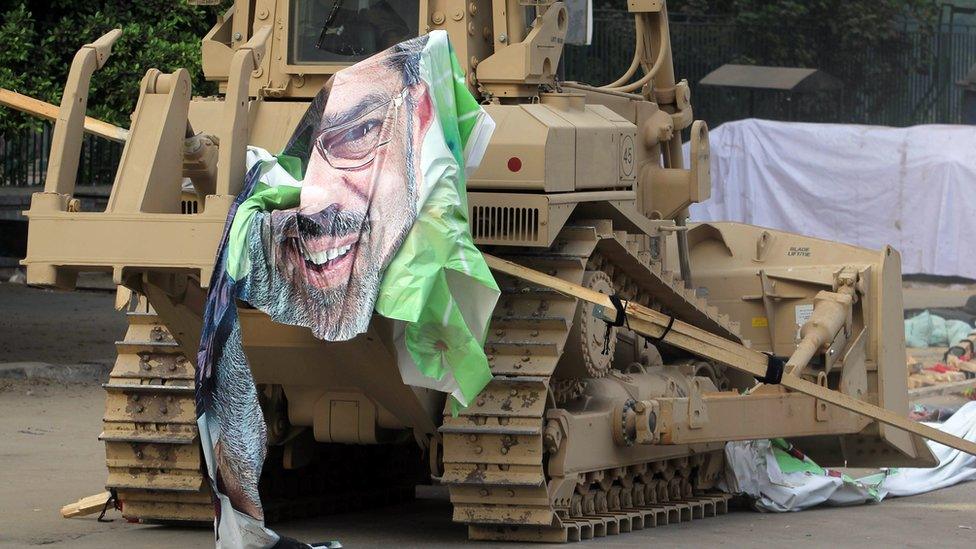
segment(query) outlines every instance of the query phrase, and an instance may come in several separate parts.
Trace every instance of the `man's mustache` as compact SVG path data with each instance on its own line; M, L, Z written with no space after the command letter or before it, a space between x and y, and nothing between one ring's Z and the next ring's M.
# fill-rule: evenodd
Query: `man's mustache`
M341 210L337 204L333 204L325 209L312 215L297 214L296 218L299 236L305 238L331 237L336 238L355 233L369 232L369 223L368 216L360 212Z

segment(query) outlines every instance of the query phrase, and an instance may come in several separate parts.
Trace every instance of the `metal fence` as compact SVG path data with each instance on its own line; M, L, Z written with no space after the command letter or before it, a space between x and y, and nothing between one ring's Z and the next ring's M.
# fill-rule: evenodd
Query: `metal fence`
M45 123L40 130L27 129L11 134L0 136L0 186L43 186L45 180L53 130L52 125ZM123 144L85 133L82 147L78 172L77 185L91 186L96 185L112 185L121 155Z
M676 75L689 81L696 117L704 119L713 127L726 121L755 116L769 119L902 126L929 123L959 123L961 119L962 94L955 82L961 79L976 62L976 28L956 25L930 31L906 26L881 43L864 47L845 47L835 44L836 38L824 36L822 29L789 27L773 28L736 24L714 17L692 19L673 15L670 28ZM633 18L625 12L613 10L595 12L592 46L567 46L563 66L565 78L598 85L614 80L627 69L633 54L635 32ZM845 86L838 92L803 95L784 92L738 90L699 86L698 82L708 73L726 63L805 67L821 69L840 79Z
M903 126L927 123L959 123L961 119L961 90L955 85L976 62L976 28L954 26L931 32L908 28L893 34L885 43L865 48L834 48L832 43L822 44L817 29L752 27L730 23L720 18L688 18L673 14L670 28L677 76L690 82L696 117L706 120L712 128L723 122L752 116L770 119ZM566 79L596 84L613 81L628 68L633 52L635 31L632 17L626 11L604 10L595 13L592 46L567 46L562 69ZM697 85L701 78L724 63L733 63L802 66L821 69L839 78L845 84L840 92L800 95L783 92L732 90ZM51 136L51 128L48 124L40 131L28 130L0 137L0 186L43 185ZM77 183L81 185L111 184L121 155L122 145L86 134Z

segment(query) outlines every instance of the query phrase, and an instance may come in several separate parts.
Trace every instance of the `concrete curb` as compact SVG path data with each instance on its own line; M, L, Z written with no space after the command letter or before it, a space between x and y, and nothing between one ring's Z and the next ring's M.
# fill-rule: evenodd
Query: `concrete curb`
M0 379L41 380L63 383L86 383L95 384L107 382L112 368L112 362L106 362L74 364L54 364L39 362L24 362L0 363Z

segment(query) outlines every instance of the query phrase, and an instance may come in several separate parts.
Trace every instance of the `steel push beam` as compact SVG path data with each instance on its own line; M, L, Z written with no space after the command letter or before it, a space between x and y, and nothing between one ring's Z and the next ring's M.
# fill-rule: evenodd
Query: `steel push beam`
M759 378L766 377L769 359L767 355L726 339L707 331L635 303L627 302L624 309L630 329L647 337L662 338L663 342L707 359L712 360ZM872 418L880 422L976 456L976 443L949 434L929 426L915 422L892 411L864 402L793 375L783 375L780 384L788 389L808 395L850 411ZM536 284L596 305L593 313L608 321L615 321L616 309L609 296L488 254L483 255L492 270Z

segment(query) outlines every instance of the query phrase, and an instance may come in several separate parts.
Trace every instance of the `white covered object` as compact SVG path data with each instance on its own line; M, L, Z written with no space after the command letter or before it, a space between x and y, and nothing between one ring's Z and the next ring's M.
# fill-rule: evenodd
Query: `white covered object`
M691 206L692 221L738 221L878 249L889 243L902 254L903 272L976 277L976 254L971 253L976 223L976 126L927 125L903 128L833 124L793 123L749 119L724 124L710 131L712 191L709 201Z
M787 453L783 447L784 441L755 440L730 442L726 446L726 474L719 488L729 493L748 495L753 501L753 505L757 510L769 512L784 512L799 511L823 504L837 506L879 502L885 496L875 485L861 482L833 470L821 468L806 457L796 458Z
M804 456L786 451L782 441L757 440L753 441L729 442L726 446L726 474L721 488L729 493L750 495L757 510L773 512L798 511L821 504L846 505L877 502L887 496L907 496L923 493L976 479L976 456L929 441L928 445L940 463L936 467L891 469L859 479L853 479L836 471L821 468ZM931 425L950 434L976 443L976 402L969 402L944 423Z
M976 456L930 441L928 445L939 462L938 466L930 469L914 468L891 469L883 483L884 488L890 496L906 496L918 494L954 485L961 482L976 479ZM933 425L941 430L976 443L976 402L969 402L960 409L941 425Z

